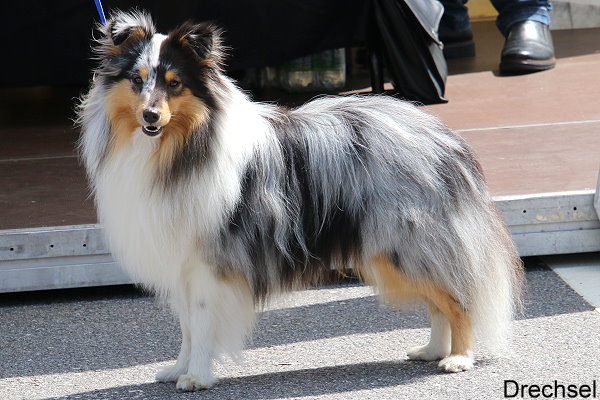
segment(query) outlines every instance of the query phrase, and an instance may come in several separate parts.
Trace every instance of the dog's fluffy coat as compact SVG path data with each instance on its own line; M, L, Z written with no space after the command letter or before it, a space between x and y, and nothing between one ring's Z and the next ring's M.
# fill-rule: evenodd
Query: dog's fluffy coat
M89 92L80 103L79 118L82 134L79 147L95 193L99 217L114 255L137 281L169 300L180 320L183 341L177 364L160 372L156 379L177 381L177 389L190 390L210 387L215 381L210 365L216 356L241 350L254 322L254 308L274 293L317 282L330 268L353 268L387 300L395 303L414 300L426 302L432 318L431 343L408 350L410 359L440 360L440 367L448 371L466 370L473 366L471 331L479 332L481 340L492 346L504 342L521 286L521 266L516 251L486 189L481 170L465 142L435 118L424 113L411 104L383 96L320 98L294 110L251 102L221 71L221 48L218 29L206 24L184 24L166 36L156 33L151 18L142 12L116 13L101 30L96 52L99 63Z

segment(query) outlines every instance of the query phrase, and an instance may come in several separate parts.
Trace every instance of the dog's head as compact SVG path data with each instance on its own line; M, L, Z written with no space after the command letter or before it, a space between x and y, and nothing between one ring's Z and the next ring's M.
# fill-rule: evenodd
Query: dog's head
M103 77L102 84L105 88L106 111L115 135L126 139L139 129L148 137L175 135L183 139L205 122L210 109L215 105L210 86L221 69L220 31L209 23L196 24L186 22L166 35L157 33L151 18L141 11L116 12L100 29L101 36L97 41L95 53L100 65L94 73Z

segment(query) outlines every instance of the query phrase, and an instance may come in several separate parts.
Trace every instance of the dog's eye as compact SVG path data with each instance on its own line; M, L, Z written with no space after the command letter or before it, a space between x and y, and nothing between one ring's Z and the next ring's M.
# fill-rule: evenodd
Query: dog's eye
M139 76L135 76L132 78L132 82L139 85L139 84L143 84L143 79Z
M169 82L169 86L173 88L178 87L180 84L180 82L176 80L173 80Z

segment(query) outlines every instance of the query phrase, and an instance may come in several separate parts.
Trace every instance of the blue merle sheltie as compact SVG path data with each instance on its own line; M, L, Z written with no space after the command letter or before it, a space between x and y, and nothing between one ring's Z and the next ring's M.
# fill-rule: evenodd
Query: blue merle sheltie
M80 149L94 192L99 217L113 255L135 280L168 301L179 318L183 343L176 363L156 374L159 381L175 381L177 389L187 391L210 388L216 381L211 363L222 354L240 352L253 329L255 309L276 293L314 284L333 270L352 270L375 289L383 300L396 304L415 301L424 302L432 318L430 343L407 350L409 360L439 360L440 369L452 372L468 370L474 366L473 343L477 337L485 346L503 344L522 288L522 266L514 246L486 188L481 169L465 141L438 120L407 102L384 96L323 97L294 109L252 102L223 72L223 48L219 29L209 24L184 23L166 35L157 33L150 17L141 11L116 12L101 29L94 51L98 62L91 87L79 105Z

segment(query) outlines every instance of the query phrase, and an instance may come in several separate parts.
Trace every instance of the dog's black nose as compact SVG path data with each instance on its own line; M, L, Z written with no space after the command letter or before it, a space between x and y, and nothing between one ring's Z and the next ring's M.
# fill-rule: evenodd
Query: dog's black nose
M160 116L157 112L150 110L145 110L143 113L143 120L149 124L153 124L157 122L159 120Z

